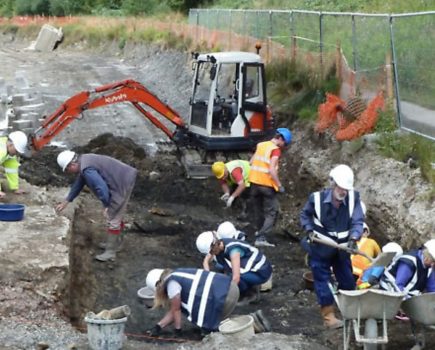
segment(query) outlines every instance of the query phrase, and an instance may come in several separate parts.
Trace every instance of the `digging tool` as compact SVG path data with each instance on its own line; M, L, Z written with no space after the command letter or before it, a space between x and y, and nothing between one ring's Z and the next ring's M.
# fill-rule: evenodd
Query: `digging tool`
M363 252L358 250L351 249L346 246L340 245L339 244L332 241L326 240L320 238L314 233L310 235L309 236L309 241L314 242L329 246L337 249L345 251L351 254L361 255L362 256L366 258L372 263L373 263L374 259Z
M322 244L341 250L343 250L351 254L355 254L360 255L368 259L371 263L370 267L378 266L382 266L384 267L390 264L396 254L395 252L384 252L379 254L376 258L372 258L362 251L356 250L351 249L346 246L340 245L334 242L325 240L320 238L315 234L311 234L309 238L310 241Z

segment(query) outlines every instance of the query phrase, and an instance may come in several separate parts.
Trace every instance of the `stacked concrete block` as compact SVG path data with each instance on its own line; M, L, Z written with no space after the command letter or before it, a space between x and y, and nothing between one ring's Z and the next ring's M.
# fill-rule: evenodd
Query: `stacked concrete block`
M40 31L34 47L36 51L49 52L55 49L57 43L61 41L63 37L63 33L61 28L57 29L50 25L44 24Z
M45 105L42 101L41 95L33 90L28 81L25 72L18 70L15 74L15 81L13 86L7 85L4 79L0 78L0 135L6 135L12 131L20 130L28 134L33 133L35 129L39 127L41 123L41 118L44 112Z

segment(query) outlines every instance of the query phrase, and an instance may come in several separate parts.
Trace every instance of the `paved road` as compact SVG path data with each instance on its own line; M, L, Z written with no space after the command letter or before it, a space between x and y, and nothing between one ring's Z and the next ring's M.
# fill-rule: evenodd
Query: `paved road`
M435 139L435 111L417 105L409 102L401 101L402 121L402 125L407 128L411 129Z

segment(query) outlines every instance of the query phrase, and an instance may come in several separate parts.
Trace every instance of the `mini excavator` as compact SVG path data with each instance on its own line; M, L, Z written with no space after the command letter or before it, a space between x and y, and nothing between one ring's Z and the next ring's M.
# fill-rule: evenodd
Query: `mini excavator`
M221 52L206 54L192 54L192 66L194 72L192 94L190 98L190 112L188 117L184 118L140 83L133 80L125 80L101 86L91 91L83 91L66 100L54 113L45 117L39 128L30 136L32 148L40 150L72 122L82 116L85 111L114 104L128 102L132 104L142 116L166 134L182 151L182 161L190 178L200 178L210 174L210 166L205 164L208 153L215 152L225 153L245 151L252 151L257 143L273 136L274 132L274 119L267 103L265 72L264 66L258 54L243 52ZM169 128L160 120L161 116L175 125L175 131ZM183 157L190 151L199 152L200 156Z

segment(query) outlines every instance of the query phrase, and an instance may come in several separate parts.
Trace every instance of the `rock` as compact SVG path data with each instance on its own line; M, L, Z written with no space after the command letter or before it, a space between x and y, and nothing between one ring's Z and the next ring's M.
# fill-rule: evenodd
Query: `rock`
M160 173L155 171L151 171L149 174L149 178L151 181L155 181L159 179L161 176L161 174Z

